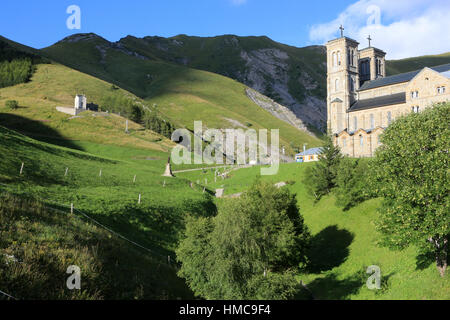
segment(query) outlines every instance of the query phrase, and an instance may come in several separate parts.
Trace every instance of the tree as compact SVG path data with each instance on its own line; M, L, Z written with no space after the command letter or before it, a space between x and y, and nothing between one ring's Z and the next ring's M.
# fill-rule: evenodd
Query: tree
M13 109L18 109L19 105L17 101L15 100L8 100L7 102L6 100L5 106L10 109L15 110Z
M319 156L319 161L314 164L314 166L308 167L305 172L304 184L306 185L308 192L318 200L323 196L329 193L335 186L335 181L339 164L342 158L342 155L339 148L333 144L331 137L327 136L323 147Z
M447 266L448 242L450 231L449 185L450 115L450 103L436 105L418 114L411 114L396 121L386 130L381 139L382 145L376 153L376 158L371 166L372 178L375 182L375 191L384 198L380 213L380 218L377 226L383 235L382 243L388 246L396 248L402 248L412 244L418 246L427 253L432 253L435 257L437 269L443 277Z
M257 182L238 199L229 200L220 208L217 216L209 218L187 218L185 238L181 242L177 250L177 258L182 265L178 275L184 278L196 295L209 299L289 299L298 291L298 283L295 279L293 270L306 262L306 249L309 245L310 235L297 208L295 196L286 189L278 189L269 183Z
M357 204L369 199L372 195L369 185L368 169L369 161L366 159L358 159L356 160L348 158L343 158L338 167L336 178L336 186L335 190L336 196L336 204L345 210L349 209Z

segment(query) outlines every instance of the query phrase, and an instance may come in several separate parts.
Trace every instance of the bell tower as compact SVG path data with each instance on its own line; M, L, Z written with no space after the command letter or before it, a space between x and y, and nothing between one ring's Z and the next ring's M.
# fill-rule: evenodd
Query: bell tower
M383 51L374 47L372 47L371 42L373 40L370 36L367 38L369 46L359 51L359 59L358 63L360 72L360 85L363 86L364 82L373 80L384 77L386 76L385 67L385 59L386 53Z
M327 125L329 134L336 134L348 128L348 118L347 113L349 108L356 99L357 95L356 93L359 88L359 82L358 47L358 42L343 35L344 28L341 25L340 29L341 33L341 37L330 41L326 44L327 51Z

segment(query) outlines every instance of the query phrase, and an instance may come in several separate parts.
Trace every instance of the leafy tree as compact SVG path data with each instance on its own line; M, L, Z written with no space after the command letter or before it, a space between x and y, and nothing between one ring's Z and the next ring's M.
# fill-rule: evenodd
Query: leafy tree
M336 194L336 204L347 210L359 203L360 203L370 198L372 194L369 185L368 169L369 161L366 159L358 159L356 160L347 158L343 158L338 167L336 179L336 186L335 190Z
M13 110L18 108L19 106L18 102L15 100L8 100L7 102L6 100L5 106L8 108Z
M433 106L418 114L411 114L396 121L386 130L381 139L383 144L376 153L376 157L371 168L376 192L385 199L380 210L381 215L378 224L378 228L383 235L382 243L395 248L402 248L412 244L417 245L427 253L434 253L437 267L443 277L447 266L448 242L450 231L449 185L450 115L450 103Z
M314 166L308 167L305 172L304 184L306 185L308 192L318 200L323 196L329 193L335 187L337 171L342 157L339 147L333 144L331 137L327 136L319 157L319 161L314 164Z
M278 189L269 183L257 182L241 198L228 201L220 208L217 216L208 218L187 218L185 237L177 250L177 258L182 264L179 275L184 278L196 295L209 299L289 299L299 290L292 270L306 262L306 249L309 245L310 236L297 207L295 196L285 189Z

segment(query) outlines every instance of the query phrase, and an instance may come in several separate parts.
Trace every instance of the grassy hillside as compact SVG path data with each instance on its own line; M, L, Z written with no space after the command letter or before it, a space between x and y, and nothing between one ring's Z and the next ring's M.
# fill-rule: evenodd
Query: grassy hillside
M289 91L300 102L304 100L307 94L323 98L326 98L326 84L321 74L327 71L322 63L325 59L325 51L320 47L311 47L299 48L278 43L265 36L257 37L240 37L232 35L227 35L212 37L198 37L182 35L169 38L153 37L145 37L141 39L129 36L120 40L120 43L129 49L151 58L186 65L194 68L214 72L232 78L249 85L247 75L248 67L241 53L267 49L276 49L288 53L288 66L290 77L289 82ZM302 72L307 74L319 85L312 90L307 88L298 80ZM272 92L268 91L262 93L270 96ZM284 103L279 98L277 102Z
M138 298L155 299L192 297L185 285L176 275L176 266L168 263L168 255L175 262L173 251L177 244L179 233L183 227L183 213L203 214L214 212L214 205L201 188L191 188L186 180L174 178L170 179L161 177L165 161L165 153L140 149L95 144L91 142L79 142L79 146L97 155L37 141L0 126L0 151L2 158L0 165L0 219L2 226L0 241L0 289L22 299L52 298L57 299L101 298L112 299L131 299ZM65 288L66 268L74 263L82 268L82 292L71 292ZM81 213L86 214L114 231L143 246L149 250L135 246L94 224ZM70 214L70 203L75 205L74 215ZM19 171L23 161L24 168L21 176ZM137 202L141 193L141 204Z
M327 196L317 203L306 192L305 185L301 182L306 168L309 164L282 164L277 176L263 176L259 178L277 183L283 181L293 183L287 187L297 194L298 206L313 236L313 246L310 253L312 263L307 273L298 274L298 279L303 281L313 293L316 299L439 299L450 300L450 279L448 275L443 280L439 275L433 260L425 260L419 256L418 249L411 247L402 251L394 251L377 246L378 236L373 223L378 217L377 209L380 204L380 198L365 202L345 212L335 205L335 196ZM260 167L231 171L229 179L214 181L213 174L210 170L205 172L199 171L182 173L178 174L193 181L208 179L208 187L212 189L225 186L225 193L229 195L244 191L259 174ZM365 284L369 276L366 272L367 266L377 265L381 268L382 278L382 289L373 291L368 289Z
M392 75L412 71L422 69L420 68L435 66L450 63L450 52L438 55L433 55L416 57L398 60L388 60L386 63L386 69L387 75Z
M82 71L115 84L138 95L151 105L157 104L157 109L176 125L193 129L193 120L201 120L208 128L231 128L249 125L254 129L265 128L269 129L273 128L280 129L281 143L286 147L288 152L292 152L290 147L291 141L298 146L308 143L310 147L320 145L319 140L305 133L274 117L248 99L245 93L246 86L228 78L216 74L189 68L138 55L117 44L112 44L97 36L90 34L88 35L76 35L42 50L45 55L72 68Z
M167 152L172 145L170 141L151 131L145 130L139 125L130 121L129 126L131 134L125 134L125 119L116 115L97 114L90 112L85 112L74 118L69 115L57 111L55 106L73 106L76 93L85 93L89 102L98 103L107 95L121 96L131 100L140 100L130 93L120 89L112 91L111 84L63 66L54 64L39 64L30 82L0 89L0 124L27 134L33 135L41 139L52 138L54 142L59 136L61 143L67 143L63 140L79 140L92 142L136 147ZM6 100L18 100L19 108L15 110L8 109L5 105Z

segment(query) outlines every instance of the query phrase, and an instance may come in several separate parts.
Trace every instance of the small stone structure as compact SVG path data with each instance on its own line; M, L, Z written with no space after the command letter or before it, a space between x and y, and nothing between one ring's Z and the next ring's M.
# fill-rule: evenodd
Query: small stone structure
M168 159L168 163L166 164L166 168L164 173L163 176L166 177L174 177L174 176L171 169L170 156Z
M57 106L56 109L57 111L65 113L71 115L75 116L84 111L88 110L87 103L87 99L85 95L78 95L78 93L75 97L74 103L74 107L67 107Z
M216 193L215 194L216 198L222 198L224 195L224 189L222 188L220 189L216 189Z

